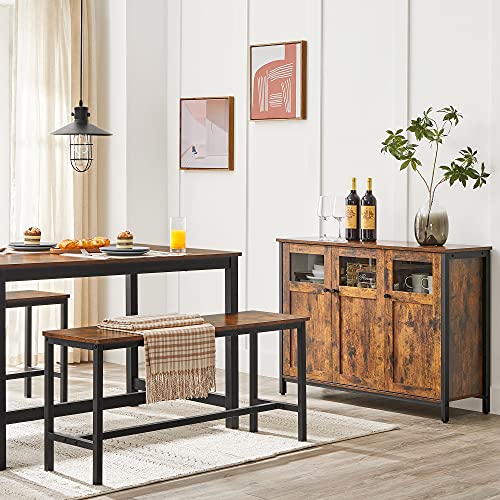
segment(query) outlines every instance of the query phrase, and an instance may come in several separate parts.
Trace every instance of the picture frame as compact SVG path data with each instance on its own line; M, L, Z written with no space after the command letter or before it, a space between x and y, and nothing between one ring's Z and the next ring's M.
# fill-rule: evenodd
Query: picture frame
M307 118L307 40L250 45L250 121L282 119L293 119L302 120Z
M234 96L223 96L221 97L200 97L180 98L179 166L180 170L226 170L230 171L234 170Z

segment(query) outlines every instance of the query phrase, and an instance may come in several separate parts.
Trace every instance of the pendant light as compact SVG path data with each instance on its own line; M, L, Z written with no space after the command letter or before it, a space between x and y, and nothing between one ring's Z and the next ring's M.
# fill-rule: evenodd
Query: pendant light
M83 105L82 89L83 85L83 0L81 0L80 11L80 97L79 104L71 115L75 118L73 122L55 131L51 132L52 135L59 135L70 136L70 162L73 169L77 172L82 173L87 171L91 166L93 160L92 153L92 136L109 136L113 134L99 128L88 121L90 114L87 107Z

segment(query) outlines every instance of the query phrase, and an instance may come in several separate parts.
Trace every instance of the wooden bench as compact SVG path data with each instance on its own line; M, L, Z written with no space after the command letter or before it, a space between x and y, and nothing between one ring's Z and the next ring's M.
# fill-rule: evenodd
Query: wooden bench
M45 337L46 369L45 384L45 422L44 443L45 447L44 466L46 471L54 471L54 441L60 442L88 449L93 451L93 484L102 484L103 450L103 440L233 417L250 416L250 432L258 432L258 413L278 409L298 412L298 441L307 441L306 418L306 324L309 317L256 311L248 311L232 314L221 314L204 316L205 321L214 325L216 338L249 334L249 372L250 379L249 406L241 408L233 399L218 393L210 393L208 397L196 401L216 406L225 407L224 411L170 420L107 431L103 431L103 410L145 403L144 381L138 385L139 392L103 398L103 351L108 350L135 347L143 345L143 336L138 334L87 327L42 332ZM74 408L75 412L93 411L93 433L88 435L70 436L54 432L54 419L56 415L54 403L54 345L93 350L93 396L91 409L88 401L66 403L67 408L60 411L58 415L72 414L68 407ZM277 331L284 329L297 329L297 365L298 399L297 404L260 399L258 395L258 333ZM229 374L237 378L238 374Z
M32 377L44 375L44 370L40 368L34 368L32 365L32 308L36 306L55 305L61 305L60 322L61 328L67 328L68 324L68 306L69 294L32 290L23 290L19 291L10 291L6 293L6 308L25 308L24 362L24 370L6 374L6 380L24 378L24 396L31 399L32 393ZM68 348L61 345L60 366L60 373L56 374L60 379L60 401L63 402L67 401L68 395Z

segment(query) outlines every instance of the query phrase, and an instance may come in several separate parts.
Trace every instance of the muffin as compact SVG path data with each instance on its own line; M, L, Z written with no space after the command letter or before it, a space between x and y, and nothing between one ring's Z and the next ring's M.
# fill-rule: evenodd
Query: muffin
M24 244L27 245L40 245L41 237L41 231L39 228L33 227L29 227L24 233Z
M133 235L130 231L126 230L121 232L117 235L117 245L116 243L117 248L128 249L134 248L133 247Z

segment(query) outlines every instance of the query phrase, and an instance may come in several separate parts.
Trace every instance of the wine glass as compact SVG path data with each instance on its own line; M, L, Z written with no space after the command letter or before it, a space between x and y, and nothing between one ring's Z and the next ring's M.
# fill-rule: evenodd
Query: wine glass
M342 221L345 217L345 197L341 195L335 195L333 205L333 211L332 215L334 219L338 222L338 236L335 242L346 242L345 238L343 238L341 233Z
M320 196L319 201L317 214L320 219L326 222L329 218L333 216L333 200L331 196ZM329 241L326 232L325 225L324 223L322 234L319 241Z

